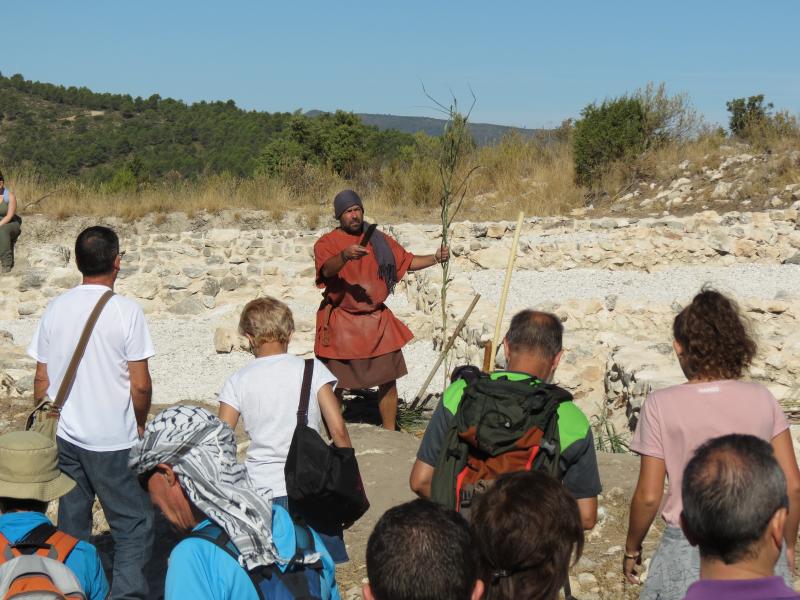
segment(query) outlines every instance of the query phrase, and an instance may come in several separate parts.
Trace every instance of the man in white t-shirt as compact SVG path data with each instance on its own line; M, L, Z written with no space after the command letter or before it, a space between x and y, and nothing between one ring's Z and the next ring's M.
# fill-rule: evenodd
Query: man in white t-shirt
M94 496L99 499L110 527L115 546L111 599L147 599L148 591L144 568L150 556L153 538L153 511L148 497L127 465L129 451L143 431L151 400L151 382L147 361L155 353L141 307L129 299L114 294L103 309L93 330L61 414L57 432L60 469L78 483L59 503L58 524L64 532L87 541L91 534ZM50 302L41 318L27 353L37 361L33 395L38 403L45 395L55 398L87 319L102 295L113 287L120 268L121 256L117 234L109 228L96 226L80 232L75 245L76 264L83 277L82 284L60 295Z

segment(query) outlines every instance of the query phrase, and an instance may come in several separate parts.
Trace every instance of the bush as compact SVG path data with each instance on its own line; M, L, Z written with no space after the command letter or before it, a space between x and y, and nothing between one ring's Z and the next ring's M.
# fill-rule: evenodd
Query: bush
M592 103L583 109L580 119L575 123L572 138L576 181L580 184L590 186L597 182L609 165L618 160L639 155L646 147L645 113L641 101L634 97L623 96L619 98L604 101L600 106Z
M691 105L688 95L684 93L669 96L666 92L665 84L661 83L656 87L653 83L649 83L643 89L637 90L633 97L641 102L644 118L644 126L645 144L647 149L656 148L672 142L685 142L694 137L700 132L702 125L702 120Z
M772 102L764 106L764 95L760 94L746 98L736 98L726 103L727 110L730 112L729 127L731 132L735 135L745 137L748 129L755 127L759 127L770 118L769 112L773 106Z
M773 103L764 104L764 96L760 94L746 98L737 98L725 103L730 114L729 126L732 133L753 145L754 147L764 150L768 149L779 140L789 138L797 138L800 133L798 126L797 119L786 111L771 112Z
M107 185L107 188L110 193L130 193L136 191L137 187L137 181L136 176L131 167L127 165L117 169L114 173L111 179Z

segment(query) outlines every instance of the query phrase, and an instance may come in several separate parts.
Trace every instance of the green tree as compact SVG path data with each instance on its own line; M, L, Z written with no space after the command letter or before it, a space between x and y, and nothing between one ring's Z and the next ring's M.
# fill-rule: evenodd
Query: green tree
M744 98L736 98L726 103L727 110L730 114L729 123L729 130L735 135L743 137L747 137L748 130L754 127L758 127L762 125L770 119L770 112L773 107L773 103L764 104L764 95L760 94Z
M635 97L624 96L605 101L598 106L594 103L587 105L581 113L581 118L575 124L572 137L575 172L578 183L589 186L596 182L611 163L618 160L639 155L645 148L645 116L641 101Z

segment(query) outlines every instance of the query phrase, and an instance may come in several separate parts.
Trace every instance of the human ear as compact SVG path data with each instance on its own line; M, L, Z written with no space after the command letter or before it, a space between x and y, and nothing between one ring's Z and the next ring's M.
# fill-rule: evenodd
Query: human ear
M691 546L697 546L697 541L690 530L687 526L683 511L682 511L680 515L680 526L683 533L687 540Z
M177 482L177 477L174 471L170 465L165 463L157 464L158 471L163 474L169 486L175 485Z
M551 377L553 373L554 374L559 364L563 354L563 349L556 354L556 355L553 359L551 365Z
M483 596L485 589L484 584L482 580L478 579L475 583L471 596L471 600L480 600Z
M784 537L784 528L788 514L788 510L785 508L778 509L770 520L767 530L769 538L773 541L778 552L780 552L783 545Z
M375 600L375 596L372 592L371 587L369 583L365 583L362 588L362 592L364 600Z
M676 340L673 340L673 348L677 357L680 359L683 355L683 348L681 344Z

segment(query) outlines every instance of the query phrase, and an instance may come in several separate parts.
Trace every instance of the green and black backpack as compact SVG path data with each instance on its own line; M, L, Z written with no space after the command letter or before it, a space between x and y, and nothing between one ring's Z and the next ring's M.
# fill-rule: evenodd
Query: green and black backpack
M525 470L543 471L561 480L559 461L561 452L557 410L560 403L573 400L568 391L535 378L514 381L503 375L491 377L484 374L476 376L474 371L469 371L466 386L446 436L436 464L432 484L432 499L461 513L467 517L474 498L487 489L500 474Z

